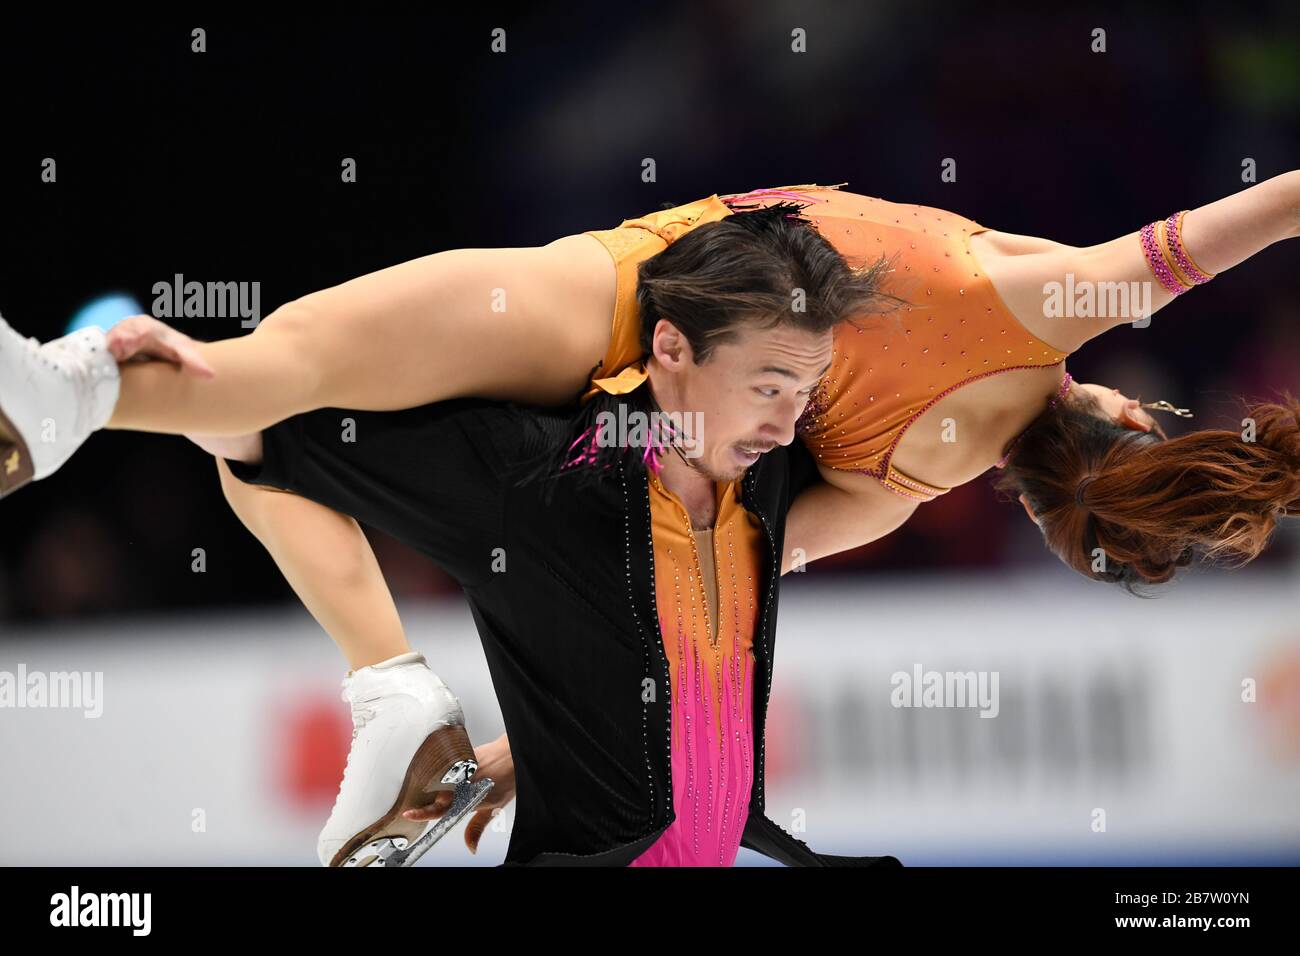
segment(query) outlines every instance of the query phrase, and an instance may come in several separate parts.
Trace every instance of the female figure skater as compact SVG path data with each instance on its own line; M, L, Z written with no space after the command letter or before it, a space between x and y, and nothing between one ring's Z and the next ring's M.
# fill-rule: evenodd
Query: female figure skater
M531 250L455 250L382 271L288 304L247 337L209 344L188 342L148 319L128 320L114 341L115 358L142 351L215 373L205 379L157 362L123 367L117 397L113 372L93 335L27 350L31 355L86 370L91 398L79 402L90 422L72 443L97 425L188 434L221 451L207 436L236 437L308 408L334 406L384 410L468 394L555 404L580 392L594 376L634 386L645 373L636 366L638 270L669 242L757 203L797 197L829 241L853 263L897 252L899 292L909 303L892 316L845 324L836 333L835 362L804 418L803 441L816 456L822 481L801 494L790 513L783 567L867 543L901 525L919 504L998 465L1057 556L1089 577L1123 583L1167 581L1197 553L1252 558L1300 493L1296 402L1256 406L1253 442L1234 431L1202 431L1167 440L1138 402L1102 386L1073 383L1063 361L1086 341L1121 325L1145 319L1190 288L1299 230L1300 172L1293 172L1103 244L1084 248L989 230L958 215L812 186L716 197ZM257 489L277 503L258 507L262 539L305 540L268 530L291 511L285 497ZM1093 307L1048 311L1044 289L1093 289ZM372 628L372 664L408 651L398 632ZM1150 290L1149 306L1140 293L1123 309L1096 307L1113 284ZM778 404L803 400L793 389L774 382L761 396ZM54 442L45 474L76 447ZM12 388L0 390L0 412L22 402ZM503 290L514 304L498 314L489 305ZM314 507L294 500L292 524Z
M1246 443L1234 432L1193 433L1168 441L1139 403L1105 386L1073 383L1064 360L1087 341L1122 325L1145 320L1180 294L1282 239L1300 235L1300 171L1289 172L1207 205L1084 249L989 229L955 214L815 186L710 198L534 248L451 250L404 263L295 300L276 310L248 336L211 343L189 343L144 317L123 322L114 346L120 359L137 350L186 358L194 376L165 363L129 364L119 374L95 329L39 347L0 325L0 416L0 493L52 471L97 426L214 437L244 436L312 407L394 410L467 395L557 405L581 393L595 376L637 375L637 277L639 265L685 232L727 219L734 209L792 196L812 203L806 213L850 263L897 253L899 291L910 303L899 315L846 325L837 333L836 362L804 423L803 441L816 455L823 480L791 512L790 542L807 561L869 542L902 524L919 505L997 465L1060 559L1089 577L1127 584L1168 581L1193 552L1253 558L1292 497L1286 408L1272 404L1254 409L1255 441ZM78 420L39 443L29 404L70 404ZM24 372L59 358L81 374L80 392ZM1051 310L1054 289L1091 291L1091 309L1072 298ZM1109 308L1115 288L1134 290L1126 307ZM792 389L769 389L771 402L799 401ZM1205 485L1194 495L1184 493L1193 475ZM1105 553L1104 568L1094 569L1096 547Z

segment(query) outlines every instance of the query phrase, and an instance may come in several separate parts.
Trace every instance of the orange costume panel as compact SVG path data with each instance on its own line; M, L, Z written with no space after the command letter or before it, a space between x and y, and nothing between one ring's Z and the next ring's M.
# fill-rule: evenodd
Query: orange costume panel
M625 285L635 290L637 265L692 228L736 211L785 200L810 204L802 213L853 267L865 267L884 255L897 258L887 290L909 303L887 314L858 316L836 328L832 367L816 390L799 425L800 436L821 465L871 475L898 495L924 501L950 490L921 482L892 467L892 454L909 426L936 402L971 381L1015 369L1058 365L1069 356L1029 333L1004 304L970 249L969 237L988 228L951 212L913 204L901 204L839 190L833 186L803 185L712 197L640 220L626 220L618 229L589 232L609 248L617 269L619 293L610 347L600 374L609 376L643 357L638 343L640 320L634 293L624 294Z
M598 239L610 253L616 266L616 300L611 341L606 355L592 378L611 377L641 360L639 307L636 298L637 270L640 263L663 251L676 238L705 223L718 221L731 214L731 210L715 196L634 219L624 220L618 228L586 232ZM583 401L589 400L597 390L594 385L583 395Z
M758 519L745 509L738 496L738 481L716 485L717 513L712 531L694 530L681 500L650 475L650 502L656 605L671 684L671 777L676 818L667 830L633 862L632 866L732 866L746 822L755 769L753 721L754 643L758 603L756 589L762 578L762 534Z

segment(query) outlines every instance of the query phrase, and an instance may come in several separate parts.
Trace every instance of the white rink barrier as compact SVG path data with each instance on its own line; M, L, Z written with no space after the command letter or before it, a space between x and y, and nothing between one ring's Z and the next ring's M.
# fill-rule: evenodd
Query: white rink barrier
M1052 573L909 579L867 574L828 585L825 574L788 575L781 604L767 746L768 816L821 852L896 855L907 864L1300 863L1300 581L1294 576L1245 572L1191 576L1152 601ZM47 865L316 865L315 837L332 804L351 732L338 685L348 668L332 643L299 608L272 611L7 630L0 644L0 863ZM504 730L470 615L460 599L401 607L411 640L461 698L476 743ZM457 828L419 865L489 865L503 860L512 813L508 809L471 857ZM768 862L743 850L738 864Z

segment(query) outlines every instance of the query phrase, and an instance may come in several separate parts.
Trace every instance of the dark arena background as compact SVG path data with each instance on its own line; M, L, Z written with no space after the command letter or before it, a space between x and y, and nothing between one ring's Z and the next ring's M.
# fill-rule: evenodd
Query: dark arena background
M0 137L0 314L22 334L45 340L157 308L156 284L234 282L258 289L260 315L309 292L442 249L536 245L707 196L794 183L846 184L852 192L955 211L993 229L1092 246L1300 167L1300 17L1294 4L1085 6L907 3L453 4L420 14L170 12L61 16L6 13L0 23L3 133ZM1191 569L1147 600L1081 577L1056 560L1017 502L995 493L991 472L920 508L899 531L785 577L766 751L768 816L824 853L895 855L908 866L1294 866L1300 859L1300 522L1283 520L1265 553L1244 568ZM338 688L347 664L224 501L212 458L181 437L103 431L56 474L0 502L0 673L77 672L103 678L98 699L76 708L0 707L0 863L10 866L316 866L315 839L337 793L352 727ZM1194 419L1161 418L1168 431L1241 427L1239 402L1300 390L1300 242L1279 242L1168 307L1145 328L1117 328L1068 360L1073 377L1194 410ZM460 696L476 743L504 729L473 622L457 586L426 559L382 534L370 535L414 646ZM890 675L917 670L999 672L997 720L971 710L892 707ZM457 833L439 842L419 866L496 866L505 855L512 813L505 810L472 856ZM165 319L205 342L250 333L244 316ZM1103 894L1092 916L1128 913ZM774 863L742 848L737 866Z

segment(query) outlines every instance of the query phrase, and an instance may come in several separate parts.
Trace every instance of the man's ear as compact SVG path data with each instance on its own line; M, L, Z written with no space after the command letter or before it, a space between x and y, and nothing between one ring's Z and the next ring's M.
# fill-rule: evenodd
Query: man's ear
M693 355L689 342L679 329L668 319L660 318L656 324L652 340L652 354L661 365L667 369L676 371L686 364L692 361Z
M1122 407L1121 412L1121 424L1132 430L1146 432L1150 431L1154 423L1141 420L1138 416L1138 411L1141 403L1136 399L1127 399Z
M1022 493L1019 495L1019 499L1030 518L1037 525L1041 526L1039 520L1032 509L1026 495Z

